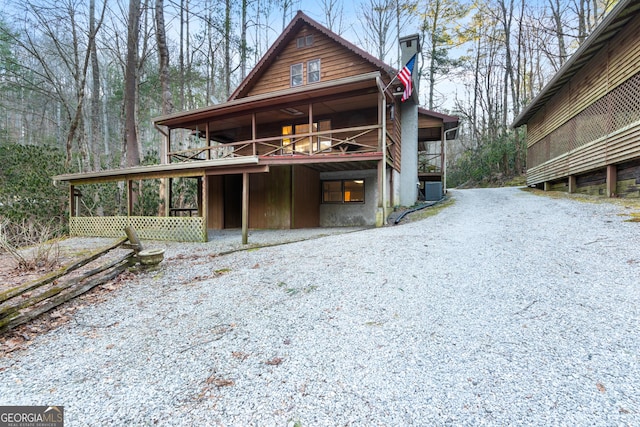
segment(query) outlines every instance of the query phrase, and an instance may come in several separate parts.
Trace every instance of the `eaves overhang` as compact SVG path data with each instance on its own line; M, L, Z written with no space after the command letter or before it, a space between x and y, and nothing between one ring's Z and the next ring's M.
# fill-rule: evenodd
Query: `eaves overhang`
M208 120L236 114L243 114L268 109L277 109L298 102L310 101L317 98L371 88L379 89L378 83L380 76L380 72L372 72L355 76L305 85L298 87L232 100L228 102L192 110L185 111L157 117L152 120L156 126L166 126L170 128L185 127Z
M195 161L180 163L140 166L109 170L81 173L64 174L51 177L56 182L68 182L73 185L86 184L141 179L149 179L179 177L200 176L204 176L209 169L213 169L222 170L231 168L256 166L259 161L258 157L252 156L250 157L241 157Z
M516 128L524 125L554 96L593 58L597 55L604 46L633 18L640 12L640 2L636 0L621 0L596 28L593 32L580 46L536 97L528 104L513 122L511 127Z

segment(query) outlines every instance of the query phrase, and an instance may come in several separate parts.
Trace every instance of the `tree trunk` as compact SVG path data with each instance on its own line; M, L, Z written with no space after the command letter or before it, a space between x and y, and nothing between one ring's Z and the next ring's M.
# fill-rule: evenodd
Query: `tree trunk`
M129 15L127 38L127 53L126 57L124 82L125 86L124 101L125 123L126 165L128 167L140 165L139 142L137 136L136 111L137 79L138 57L139 25L141 6L140 0L131 0L129 6Z
M225 93L225 98L229 98L230 92L231 54L231 0L225 0L225 8L224 31L224 75L223 77Z
M156 0L155 7L156 32L159 61L159 72L162 95L162 103L161 108L163 116L173 111L173 107L170 83L170 70L169 51L166 39L165 23L164 19L163 0ZM167 178L160 179L158 216L164 216L166 211L166 194ZM167 160L165 150L161 149L161 163L164 164ZM166 135L162 144L166 146Z

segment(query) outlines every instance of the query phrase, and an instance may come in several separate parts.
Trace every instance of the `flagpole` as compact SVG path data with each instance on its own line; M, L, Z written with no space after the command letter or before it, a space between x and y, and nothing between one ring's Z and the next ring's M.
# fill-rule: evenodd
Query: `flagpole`
M399 73L398 73L383 90L383 92L387 92L386 91L397 78Z

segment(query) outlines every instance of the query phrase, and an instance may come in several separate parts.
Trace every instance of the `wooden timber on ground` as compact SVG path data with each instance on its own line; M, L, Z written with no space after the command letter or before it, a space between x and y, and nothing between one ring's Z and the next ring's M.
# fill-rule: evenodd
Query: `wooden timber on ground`
M128 267L135 256L135 250L129 250L92 269L83 272L74 277L69 277L69 275L84 266L106 255L111 251L120 247L127 241L128 237L124 237L109 246L96 251L81 259L41 278L9 290L0 294L0 333L25 323L54 308L84 293L97 286L115 278ZM139 241L130 243L140 245Z

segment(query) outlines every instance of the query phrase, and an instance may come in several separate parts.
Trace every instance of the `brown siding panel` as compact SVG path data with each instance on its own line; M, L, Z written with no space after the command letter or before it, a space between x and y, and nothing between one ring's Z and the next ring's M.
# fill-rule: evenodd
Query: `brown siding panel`
M265 229L288 229L291 225L291 166L283 166L281 167L271 167L269 173L265 173L251 174L249 188L250 192L249 221L250 228Z
M304 166L294 166L293 171L293 201L292 228L307 228L320 226L320 203L321 193L319 172Z
M214 229L220 229L224 228L224 191L223 176L219 175L220 176L209 176L204 179L209 179L208 209L207 228Z
M304 82L307 81L306 62L313 59L321 59L321 81L328 81L346 77L359 75L377 70L372 64L324 35L305 25L298 34L284 49L278 58L253 86L247 96L251 96L290 88L290 66L297 63L304 63ZM296 37L312 34L315 40L311 47L298 48L296 44Z

